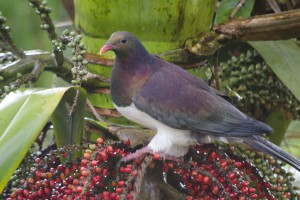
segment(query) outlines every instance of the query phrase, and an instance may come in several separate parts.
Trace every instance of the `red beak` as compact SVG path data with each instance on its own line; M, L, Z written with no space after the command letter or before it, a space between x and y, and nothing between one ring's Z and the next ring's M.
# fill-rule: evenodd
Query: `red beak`
M101 55L105 53L107 51L111 50L113 47L113 45L106 44L100 49L99 54Z

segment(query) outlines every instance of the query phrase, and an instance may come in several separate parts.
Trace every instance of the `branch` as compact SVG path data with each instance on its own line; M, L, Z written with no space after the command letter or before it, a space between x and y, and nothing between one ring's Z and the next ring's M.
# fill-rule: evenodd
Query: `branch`
M281 40L294 38L299 37L300 33L300 9L299 9L289 11L280 13L264 15L256 16L251 18L234 20L225 24L214 27L213 29L218 35L222 35L222 37L219 36L223 44L229 40L253 41L268 40Z
M213 27L213 31L207 33L203 35L199 38L197 43L193 46L186 49L191 53L199 55L213 55L217 51L219 47L226 44L230 42L239 41L257 41L280 40L284 40L299 37L300 35L300 9L298 9L280 13L264 15L257 16L250 18L233 20L225 24L220 25Z

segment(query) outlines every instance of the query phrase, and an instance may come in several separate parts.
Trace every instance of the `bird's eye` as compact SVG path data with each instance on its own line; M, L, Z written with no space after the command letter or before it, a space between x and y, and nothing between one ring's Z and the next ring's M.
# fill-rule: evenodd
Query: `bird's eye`
M126 38L122 38L121 41L122 44L124 44L128 41L127 40Z

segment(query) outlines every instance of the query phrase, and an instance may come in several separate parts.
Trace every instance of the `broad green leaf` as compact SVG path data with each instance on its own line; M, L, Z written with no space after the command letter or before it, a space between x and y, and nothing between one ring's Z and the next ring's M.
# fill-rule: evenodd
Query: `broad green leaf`
M113 106L110 94L91 93L89 95L88 93L88 98L90 101L94 106L108 109L114 109L114 106Z
M214 24L217 25L228 21L230 15L233 11L239 2L239 0L222 0L219 8L216 14L215 20ZM252 11L254 4L255 0L246 0L244 3L244 4L238 11L235 15L234 18L245 17L249 17Z
M300 146L300 121L292 121L289 125L286 132L285 137L282 143L281 142L281 147L286 150L286 151L299 158L300 158L300 150L299 152Z
M300 69L299 65L300 61L300 46L293 40L287 40L285 41L269 41L253 42L249 42L259 53L263 57L267 64L271 67L273 71L277 76L288 88L295 96L300 101L300 85L299 83Z
M86 93L82 88L78 92L77 88L71 88L67 91L58 105L52 116L52 122L54 126L55 133L55 139L58 147L60 147L71 144L78 144L81 142L83 130L83 123L85 111ZM77 92L78 94L78 99L76 100L76 106L74 103L74 98ZM70 112L71 108L74 111Z
M22 91L11 92L0 104L0 177L0 192L3 190L9 179L24 157L49 119L66 92L71 88L67 87L64 88L42 89L30 89Z
M60 87L66 87L73 86L68 82L67 82L61 78L56 75L55 73L48 71L44 71L35 82L35 87L47 88Z

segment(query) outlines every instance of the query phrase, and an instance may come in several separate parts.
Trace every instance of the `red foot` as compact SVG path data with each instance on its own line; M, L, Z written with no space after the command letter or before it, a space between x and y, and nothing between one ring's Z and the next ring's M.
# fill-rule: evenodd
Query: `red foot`
M135 159L139 159L145 155L146 153L150 153L155 155L159 155L159 157L165 160L170 160L176 162L183 162L183 157L178 157L167 155L160 153L153 152L148 146L146 146L140 149L135 152L128 155L127 155L120 160L122 162L128 162Z
M153 151L147 146L144 147L140 149L135 152L125 156L121 159L121 162L128 162L135 159L141 158L141 157L145 155L143 154L149 153L153 153Z

